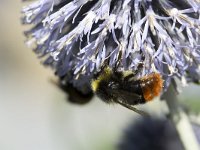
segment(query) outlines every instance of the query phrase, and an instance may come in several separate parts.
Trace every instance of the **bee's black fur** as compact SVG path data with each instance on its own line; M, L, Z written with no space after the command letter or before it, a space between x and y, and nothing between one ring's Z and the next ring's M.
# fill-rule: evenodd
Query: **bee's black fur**
M104 102L108 103L115 102L119 99L124 103L128 104L129 105L134 105L138 104L145 103L145 100L143 94L142 89L140 85L140 81L138 80L130 80L130 78L134 77L134 74L131 74L125 77L123 76L123 72L112 70L111 73L107 79L100 81L98 87L96 91L97 96L99 96ZM102 75L100 72L99 75Z

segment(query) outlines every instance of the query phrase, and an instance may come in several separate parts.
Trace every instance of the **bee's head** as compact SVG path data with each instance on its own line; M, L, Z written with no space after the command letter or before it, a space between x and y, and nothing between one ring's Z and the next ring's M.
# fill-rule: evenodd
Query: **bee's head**
M109 86L109 81L107 80L102 80L101 83L100 81L97 89L96 92L95 92L98 97L102 100L107 103L109 103L113 100L113 96L110 91L109 89L111 89L107 86Z
M112 71L109 67L105 67L105 68L95 75L94 76L92 81L91 82L91 87L94 93L95 92L98 90L100 84L105 83L103 82L109 81L109 80L111 77L113 72Z
M96 93L98 97L99 97L106 102L107 102L108 99L110 99L110 92L109 94L107 90L109 82L112 76L113 72L109 67L105 67L104 69L95 76L91 83L91 87L93 91L94 92Z

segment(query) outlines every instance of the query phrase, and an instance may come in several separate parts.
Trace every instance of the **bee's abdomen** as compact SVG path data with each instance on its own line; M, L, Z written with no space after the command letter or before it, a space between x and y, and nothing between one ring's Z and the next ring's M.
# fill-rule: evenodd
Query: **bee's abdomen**
M144 96L145 101L150 101L157 96L159 96L162 90L163 85L163 81L160 74L156 73L151 73L153 74L150 74L141 78L140 80L140 84L143 94L143 98Z
M143 94L142 88L140 82L140 80L135 80L131 81L129 83L125 83L125 85L124 89L129 92L132 93L136 94L138 96L136 97L130 97L132 98L128 100L128 103L132 105L142 104L146 102Z

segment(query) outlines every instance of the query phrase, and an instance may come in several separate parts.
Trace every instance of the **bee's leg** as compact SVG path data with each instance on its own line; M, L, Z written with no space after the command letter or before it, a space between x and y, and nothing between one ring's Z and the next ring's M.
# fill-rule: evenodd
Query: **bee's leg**
M101 70L99 70L93 74L93 79L97 79L105 70L105 69L109 67L108 62L109 60L108 59L104 61L105 62L101 64L100 69Z
M119 101L117 100L116 102L125 107L143 116L149 116L147 117L151 116L147 113L132 106L122 102L123 101Z
M128 76L124 77L124 81L127 82L132 78L134 79L135 75L135 73L131 73L133 74L129 74Z
M117 61L114 67L114 71L117 71L119 67L121 62L122 52L120 51L118 56Z

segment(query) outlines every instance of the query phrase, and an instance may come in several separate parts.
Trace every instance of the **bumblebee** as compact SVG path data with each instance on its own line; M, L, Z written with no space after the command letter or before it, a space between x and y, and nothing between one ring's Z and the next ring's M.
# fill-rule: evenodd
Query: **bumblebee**
M162 90L163 85L163 81L160 74L158 73L152 73L148 75L144 76L140 78L136 78L136 74L131 71L117 71L116 69L112 69L108 67L106 67L95 76L91 83L91 87L94 93L101 99L105 102L108 103L117 103L140 114L145 115L146 113L133 107L133 105L142 104L143 104L149 101L153 100L154 97L159 96Z

